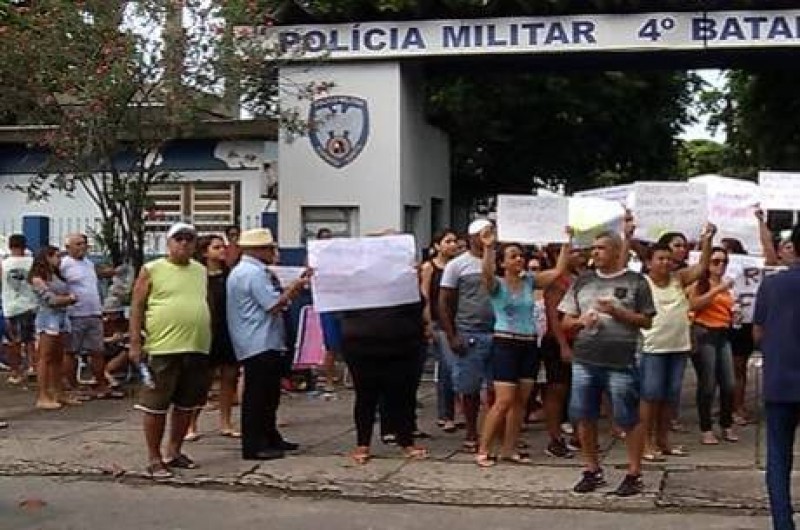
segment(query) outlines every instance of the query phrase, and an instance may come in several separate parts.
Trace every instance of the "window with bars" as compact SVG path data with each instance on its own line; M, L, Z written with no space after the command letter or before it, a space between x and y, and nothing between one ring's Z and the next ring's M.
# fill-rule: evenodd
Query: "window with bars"
M148 215L147 226L148 231L157 232L164 232L176 221L187 221L193 223L199 233L223 233L226 227L239 223L241 213L240 202L241 185L239 182L223 181L216 182L199 181L195 182L177 182L159 185L150 190L149 195L153 202L153 207Z

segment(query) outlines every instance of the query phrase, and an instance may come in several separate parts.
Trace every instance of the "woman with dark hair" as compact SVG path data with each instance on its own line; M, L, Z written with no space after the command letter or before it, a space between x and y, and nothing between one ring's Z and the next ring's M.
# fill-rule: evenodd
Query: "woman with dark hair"
M731 291L732 281L724 277L728 263L728 253L721 247L714 247L712 252L708 267L689 291L690 308L694 313L694 322L693 329L695 349L692 361L697 374L697 403L701 434L701 443L705 445L717 445L720 441L714 433L711 412L716 386L719 386L720 413L719 421L724 441L735 442L739 440L733 429L734 374L729 332L734 316L734 301Z
M442 347L447 339L439 324L440 319L439 310L439 295L441 279L446 265L450 260L457 256L458 251L457 238L457 233L451 229L446 229L434 236L431 246L434 252L432 258L423 263L420 270L420 286L425 304L425 312L432 324L434 358L438 361L437 386L437 424L443 431L451 433L456 431L455 416L455 392L453 388L452 369Z
M475 457L476 464L481 467L490 467L495 463L490 457L491 446L503 427L501 459L518 463L530 462L529 454L517 452L519 435L523 417L535 380L535 374L540 355L538 341L539 330L536 315L535 289L544 289L568 271L571 242L563 245L555 268L544 272L530 273L526 271L527 265L522 247L513 243L502 245L495 254L496 234L492 225L480 231L480 241L483 246L482 284L488 292L495 319L493 333L493 348L491 362L495 399L485 418L478 451ZM568 228L570 242L573 233ZM497 277L498 266L502 276Z
M675 415L681 392L686 360L691 350L691 332L689 316L689 303L684 288L694 283L707 271L712 250L712 240L717 228L710 224L705 227L701 236L702 253L698 264L673 271L672 250L668 245L658 244L649 247L646 264L648 271L645 277L650 287L657 312L649 329L642 331L642 343L640 363L641 391L641 420L646 429L644 459L650 461L662 461L664 455L684 456L686 452L681 446L670 446L669 437L670 421Z
M60 257L58 248L51 246L44 246L37 253L31 267L28 279L39 301L35 322L35 326L38 337L38 356L39 362L37 376L39 390L36 403L37 408L51 410L59 409L65 404L78 404L78 401L68 398L64 395L62 381L62 366L66 341L71 330L67 307L77 302L76 296L70 293L66 282L60 272Z
M210 352L210 363L212 368L218 367L220 372L219 410L220 414L220 435L239 439L242 435L234 428L232 420L232 409L235 399L239 374L239 366L232 346L227 324L226 303L226 281L230 271L226 263L226 249L224 239L218 235L201 236L198 240L195 258L206 267L208 278L208 302L211 315L212 341ZM197 421L200 410L194 414L186 439L190 441L198 439Z
M673 270L678 270L686 267L689 253L689 245L686 236L680 232L666 232L658 239L657 244L668 246L672 252Z

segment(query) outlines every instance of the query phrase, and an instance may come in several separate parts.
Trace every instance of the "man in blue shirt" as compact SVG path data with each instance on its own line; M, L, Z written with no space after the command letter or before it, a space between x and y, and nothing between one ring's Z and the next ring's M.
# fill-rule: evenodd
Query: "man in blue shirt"
M800 420L800 263L794 262L787 271L765 278L758 292L754 313L753 336L764 356L763 382L767 429L767 462L766 479L774 530L794 530L795 526L792 519L791 478L795 430ZM800 250L800 224L792 232L791 239L796 255Z
M244 389L241 407L242 455L246 460L267 460L284 457L284 451L298 449L298 445L284 440L277 428L276 415L281 393L281 379L285 374L287 347L283 313L309 281L304 277L291 284L286 290L282 290L277 278L266 266L276 262L277 247L269 229L262 228L242 232L238 243L242 251L241 259L231 272L227 281L227 321L235 354L244 367Z

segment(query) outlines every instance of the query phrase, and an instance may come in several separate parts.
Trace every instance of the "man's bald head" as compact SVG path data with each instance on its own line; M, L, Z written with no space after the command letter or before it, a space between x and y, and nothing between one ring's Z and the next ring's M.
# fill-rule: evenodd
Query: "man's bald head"
M67 235L65 243L68 255L75 259L81 259L85 256L87 252L88 240L85 234L77 233L72 233Z

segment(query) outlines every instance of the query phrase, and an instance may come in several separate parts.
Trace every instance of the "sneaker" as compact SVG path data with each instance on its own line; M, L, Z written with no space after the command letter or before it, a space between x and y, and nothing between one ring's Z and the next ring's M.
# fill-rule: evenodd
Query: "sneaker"
M575 437L571 437L565 444L567 449L574 452L579 452L581 449L580 441Z
M576 433L574 427L571 423L567 422L566 422L561 424L560 428L562 433L569 436L571 436Z
M581 480L574 486L573 491L576 493L589 493L594 491L598 488L607 485L602 469L594 471L587 470L583 471Z
M574 457L574 453L568 449L563 439L558 439L556 440L552 440L544 451L546 455L557 458L561 458L568 459Z
M637 495L642 493L644 489L643 479L641 475L633 475L627 474L619 486L613 493L615 496L625 497Z

